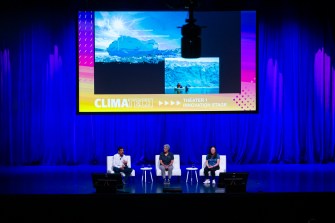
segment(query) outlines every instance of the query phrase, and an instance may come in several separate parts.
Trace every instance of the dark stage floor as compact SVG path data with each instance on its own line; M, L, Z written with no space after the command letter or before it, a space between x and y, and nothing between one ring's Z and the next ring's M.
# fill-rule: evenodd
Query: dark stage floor
M0 194L90 194L95 193L91 177L91 173L106 173L106 166L21 166L19 167L0 167L0 177L1 181L0 190ZM335 164L315 164L311 165L299 164L280 164L276 165L238 165L229 167L228 172L249 172L246 191L250 193L267 192L275 193L276 192L335 192ZM176 187L181 188L182 193L224 193L224 189L220 188L216 185L203 185L203 177L198 177L198 184L194 175L192 182L186 183L186 167L181 166L182 172L181 178L173 177L171 184L167 186L163 184L161 178L157 178L153 169L153 183L151 183L150 174L147 175L147 183L142 182L142 173L139 167L134 166L136 172L135 177L131 177L129 181L122 190L123 192L140 194L155 193L163 193L163 187ZM216 182L219 182L217 177Z
M105 173L105 166L40 166L0 167L0 183L1 212L13 220L23 216L34 218L42 218L39 213L47 213L53 218L60 220L69 221L84 220L90 217L97 219L113 218L112 214L124 210L133 213L126 217L138 219L153 218L151 213L165 212L171 208L173 214L185 215L191 219L213 210L215 216L234 222L335 222L335 218L332 214L332 203L335 199L335 164L296 165L290 164L279 164L275 165L241 165L229 166L228 172L248 172L249 176L245 193L229 193L217 185L204 185L202 176L197 183L194 174L192 182L186 182L186 167L182 166L182 174L181 178L173 177L171 185L163 185L161 178L157 178L153 169L153 182L149 182L151 175L147 175L147 183L142 183L142 173L139 167L134 166L136 173L123 188L114 193L97 193L93 186L91 173ZM140 216L133 214L134 210L143 211ZM13 214L12 210L17 210L19 214ZM31 207L36 211L30 212Z

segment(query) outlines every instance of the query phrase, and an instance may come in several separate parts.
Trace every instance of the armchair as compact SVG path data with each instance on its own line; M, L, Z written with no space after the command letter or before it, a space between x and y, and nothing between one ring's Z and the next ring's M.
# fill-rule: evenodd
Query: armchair
M107 169L107 173L114 173L113 168L113 164L114 156L107 156L107 166L106 164ZM129 155L125 155L128 159L128 166L131 167L131 156ZM135 171L134 168L130 176L135 176ZM124 176L124 173L121 172L121 175Z
M174 160L173 167L174 167L172 171L172 176L178 176L180 179L181 174L180 161L180 155L178 154L174 154ZM159 159L159 155L155 155L155 162L156 176L159 177L157 176L162 176L160 168L159 169L160 164ZM166 175L168 174L166 170Z
M220 155L220 169L216 171L215 170L215 175L218 176L219 176L220 172L226 172L226 155ZM199 176L204 176L204 170L205 166L206 158L207 155L202 155L202 166L200 170L199 171Z

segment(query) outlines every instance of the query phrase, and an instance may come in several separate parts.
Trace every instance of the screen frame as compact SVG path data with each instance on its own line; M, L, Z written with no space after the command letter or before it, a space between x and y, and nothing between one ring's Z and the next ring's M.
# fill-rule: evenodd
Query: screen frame
M240 113L249 114L259 114L259 94L258 85L259 87L258 80L258 43L259 39L258 34L258 14L256 9L245 9L233 10L241 12L244 11L246 12L249 11L255 12L255 59L255 82L254 80L255 88L255 92L254 105L255 109L249 110L181 110L170 110L154 111L150 110L146 111L124 111L120 110L116 111L84 111L80 110L80 89L79 85L80 79L79 50L78 48L79 44L78 36L79 30L78 17L78 13L82 11L90 11L86 9L79 9L77 12L77 19L76 24L77 28L76 34L77 32L76 39L76 61L77 59L76 65L77 69L76 82L76 114L86 114L90 115L95 114L163 114L186 114L184 113L191 114L207 113L218 114L226 113L231 114L236 114ZM140 11L138 10L109 10L93 9L93 12L98 11ZM152 11L164 11L162 10L149 10ZM209 13L213 11L208 10ZM242 85L242 79L241 82Z

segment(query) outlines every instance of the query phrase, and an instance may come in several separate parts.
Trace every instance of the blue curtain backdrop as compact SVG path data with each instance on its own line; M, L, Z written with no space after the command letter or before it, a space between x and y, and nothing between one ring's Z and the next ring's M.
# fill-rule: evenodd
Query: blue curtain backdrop
M107 155L114 155L119 145L124 146L126 154L131 155L133 164L154 163L154 155L161 152L165 143L171 144L171 152L181 154L181 164L200 163L202 154L206 153L210 145L216 145L219 154L227 154L227 164L299 163L325 163L334 162L334 142L335 138L334 119L335 110L334 31L332 20L328 13L319 12L318 16L309 11L258 11L258 18L258 114L114 114L76 115L76 14L69 10L51 10L43 12L7 13L1 16L0 53L0 76L1 80L0 95L0 165L6 166L27 165L77 165L84 164L105 165Z

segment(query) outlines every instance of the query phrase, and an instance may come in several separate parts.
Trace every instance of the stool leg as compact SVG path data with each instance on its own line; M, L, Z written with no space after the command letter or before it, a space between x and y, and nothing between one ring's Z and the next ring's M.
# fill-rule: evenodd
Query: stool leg
M145 184L147 182L146 179L146 173L147 171L145 169Z
M190 173L191 171L191 184L193 180L193 171L191 169Z
M189 171L187 171L186 183L188 180Z
M198 183L197 171L195 171L196 180Z
M144 171L144 170L142 170L142 181L143 183Z
M152 172L150 170L151 182L153 182Z

